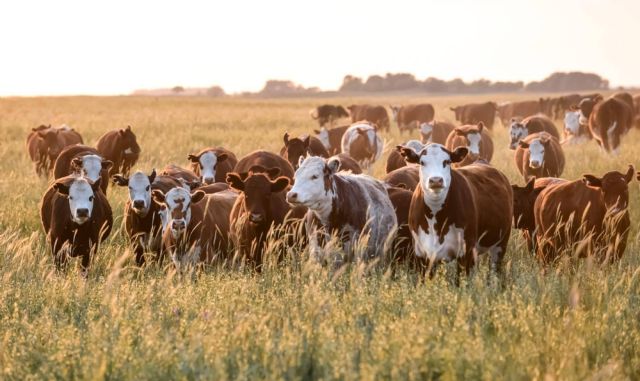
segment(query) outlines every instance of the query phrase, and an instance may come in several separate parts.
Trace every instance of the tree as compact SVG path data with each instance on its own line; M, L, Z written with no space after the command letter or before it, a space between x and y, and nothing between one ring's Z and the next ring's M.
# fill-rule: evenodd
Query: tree
M176 86L172 88L172 92L177 95L178 95L184 92L184 87L180 86Z
M208 88L206 92L206 95L210 97L224 97L226 94L224 90L219 86L213 86L209 88Z

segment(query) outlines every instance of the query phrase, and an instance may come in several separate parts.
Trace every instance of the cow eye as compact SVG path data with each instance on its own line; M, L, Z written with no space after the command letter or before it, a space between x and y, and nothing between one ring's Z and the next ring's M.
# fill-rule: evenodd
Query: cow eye
M451 160L446 160L444 161L443 162L443 167L445 167L449 165L451 165L452 161L451 163Z
M90 202L92 202L94 198L94 196L90 196L89 199Z
M317 175L313 175L312 177L311 175L311 180L315 180L319 178Z
M73 200L73 196L69 196L69 200Z
M148 186L150 185L146 186L145 190L146 188L146 191L148 191L150 190L150 186Z

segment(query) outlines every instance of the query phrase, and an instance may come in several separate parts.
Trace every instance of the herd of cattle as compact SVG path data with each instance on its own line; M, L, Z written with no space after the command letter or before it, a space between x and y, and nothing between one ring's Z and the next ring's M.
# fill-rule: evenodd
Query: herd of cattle
M124 207L124 229L138 265L145 264L145 257L160 260L167 255L179 270L202 263L241 260L259 271L269 236L308 245L311 257L322 263L339 264L346 259L368 260L386 258L418 264L432 275L438 263L456 260L458 271L470 272L479 254L488 253L492 270L499 272L513 226L522 231L531 251L545 265L567 250L615 261L623 254L629 232L628 185L635 175L633 165L623 172L611 171L599 176L588 174L575 181L560 179L565 163L562 145L594 138L606 152L618 152L623 135L635 124L640 128L640 97L621 92L605 99L597 94L583 96L575 95L524 102L472 104L451 108L460 125L435 120L435 110L429 103L390 108L400 131L418 129L422 138L396 146L387 157L386 174L381 180L362 173L382 158L384 142L380 134L391 125L386 107L373 105L319 106L310 113L321 125L314 135L292 137L285 133L280 153L257 150L238 160L234 153L222 147L209 147L188 155L189 169L171 164L159 171L129 173L142 152L131 127L107 132L91 147L84 144L80 133L68 127L41 126L30 131L26 146L38 174L55 177L41 200L41 220L57 266L62 267L69 257L79 257L85 275L98 244L109 236L113 224L112 209L106 196L109 183L128 188L129 198ZM509 148L515 151L515 163L527 185L511 185L505 175L490 164L494 149L491 132L497 115L510 130ZM565 128L561 137L552 119L564 117ZM337 119L351 117L351 124L333 128ZM342 248L343 257L330 246L337 242Z

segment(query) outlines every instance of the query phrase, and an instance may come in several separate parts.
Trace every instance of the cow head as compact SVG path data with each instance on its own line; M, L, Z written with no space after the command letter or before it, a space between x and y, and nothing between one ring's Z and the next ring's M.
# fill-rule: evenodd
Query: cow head
M297 138L289 139L289 134L285 133L283 138L285 146L284 154L284 158L288 160L291 165L296 169L298 168L298 163L301 157L306 156L309 150L310 136L307 136L303 139Z
M401 108L401 106L390 105L389 108L391 109L392 113L392 117L394 122L397 122L397 117L399 112Z
M248 221L253 224L259 225L267 223L271 220L271 207L270 203L271 195L285 190L289 184L289 179L283 176L279 177L272 181L268 174L250 171L249 173L228 173L226 179L227 183L233 188L244 193L244 203L245 209L248 215Z
M545 151L550 144L551 138L549 134L545 133L539 133L537 138L532 139L528 142L524 141L519 141L519 147L525 150L528 149L529 151L529 167L533 169L537 169L541 168L544 164Z
M295 174L295 182L293 186L287 194L287 201L293 205L303 205L313 210L326 212L331 209L333 196L334 196L333 177L338 171L340 166L340 161L336 156L327 160L321 157L316 157L308 156L301 161L300 165Z
M584 125L588 124L588 121L594 107L603 97L599 97L585 98L579 102L578 107L580 114L580 123Z
M464 110L464 106L459 106L455 107L450 107L449 109L454 112L456 121L457 120L460 121L462 117L462 111Z
M339 105L336 108L337 118L349 117L349 113L347 111L343 106Z
M322 143L327 150L331 150L331 144L329 138L329 133L326 127L321 127L321 129L319 130L314 130L314 132L317 136L317 137Z
M576 136L580 135L581 117L580 110L574 108L565 112L564 122L565 132L568 135Z
M529 182L523 187L516 185L512 185L513 195L513 215L515 228L520 229L535 229L534 205L537 197L544 187L535 188L535 176L529 180Z
M528 129L526 125L512 117L510 127L510 137L511 139L509 147L511 150L515 150L517 147L519 142L523 139L529 135Z
M93 182L97 181L101 177L102 171L107 171L111 168L113 164L110 160L106 160L99 156L94 154L90 154L73 158L71 162L71 168L74 173L81 173Z
M165 208L167 215L166 228L169 229L174 239L177 239L185 234L191 220L191 204L200 202L206 195L202 190L197 190L192 193L186 188L176 187L165 194L158 190L153 190L152 195L154 201Z
M44 143L40 148L44 151L41 153L48 155L51 161L54 162L64 147L62 140L60 136L60 130L56 128L50 128L42 130L38 130L38 136L42 139Z
M130 204L133 210L137 215L146 216L151 206L151 185L154 181L156 177L156 171L154 168L149 176L140 171L135 172L132 176L128 178L120 174L113 175L113 182L120 187L128 186Z
M227 160L228 156L226 153L221 152L217 152L213 150L205 150L197 154L191 154L187 156L192 165L193 169L196 174L201 175L202 182L206 184L211 184L215 182L216 170L218 164Z
M351 144L362 148L366 156L374 158L377 150L375 145L376 135L376 129L375 125L372 125L367 123L367 127L357 127L355 130L356 136L351 140ZM372 135L373 137L373 142L372 139Z
M605 206L614 213L626 210L629 201L628 184L633 179L634 173L634 169L633 165L629 165L627 172L625 174L615 171L607 172L604 176L600 178L590 174L583 175L583 181L588 186L600 190L603 196Z
M420 134L421 134L422 142L423 143L427 144L432 142L432 138L435 122L436 124L435 120L430 122L424 122L419 124Z
M470 125L455 128L454 130L456 135L466 138L466 146L468 149L468 154L470 158L474 160L480 157L480 146L484 125L483 121L474 126Z
M57 180L53 185L54 189L60 194L68 199L71 217L72 221L77 224L81 225L87 222L91 218L93 210L95 193L99 191L100 187L100 177L97 181L92 182L84 176L77 177L69 176Z
M120 145L122 149L125 156L132 155L138 155L141 151L140 147L137 142L136 135L132 132L131 126L128 126L124 129L119 129L118 134L120 141Z

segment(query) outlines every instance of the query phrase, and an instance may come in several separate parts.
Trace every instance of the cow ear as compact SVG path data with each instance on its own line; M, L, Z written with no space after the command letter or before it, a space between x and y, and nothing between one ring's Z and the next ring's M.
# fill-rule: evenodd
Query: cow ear
M401 154L407 163L417 164L419 162L420 156L419 154L415 152L412 148L403 146L401 145L397 145L399 146L396 146L397 151Z
M455 112L456 110L457 109L453 107L449 107L450 110Z
M100 186L102 179L101 177L98 177L91 185L93 191L96 192L100 189Z
M199 156L193 154L189 154L188 156L188 160L193 163L198 163L199 161Z
M334 158L329 159L326 164L325 167L325 174L328 175L332 175L338 172L339 169L341 165L340 159L336 157L332 157Z
M206 194L204 191L200 190L196 190L195 192L191 193L191 203L195 204L199 202L204 198Z
M586 174L584 175L583 176L583 182L588 186L600 188L602 186L602 182L601 179L596 177L596 176L590 174Z
M131 131L131 127L129 124L126 128L126 131Z
M535 184L536 177L535 176L531 178L526 185L525 188L528 193L530 193L533 191Z
M462 161L467 156L468 152L468 148L466 147L457 147L450 155L452 164L453 163L457 163Z
M300 167L304 161L306 157L303 155L302 154L299 158L298 163L298 167Z
M283 139L285 146L288 146L289 142L289 136L288 132L284 132L286 133L284 134Z
M109 160L102 160L101 165L103 170L108 170L113 166L113 162Z
M278 167L274 167L267 169L264 171L268 176L270 178L275 178L279 176L281 172L281 169Z
M53 186L56 191L62 195L67 196L68 196L69 192L69 186L67 183L63 182L55 182Z
M244 191L244 182L240 174L233 172L227 173L226 180L226 181L230 186L230 187L239 191Z
M228 154L224 153L221 153L217 155L217 163L223 162L224 161L228 159Z
M628 170L625 176L625 181L628 183L630 183L633 178L633 177L635 170L633 166L634 165L629 164Z
M126 130L124 129L120 129L118 133L119 133L120 136L124 135L126 132Z
M484 128L485 127L483 122L479 122L477 125L478 130L481 134Z
M530 145L528 144L530 143L525 142L521 140L522 141L518 141L520 142L518 143L520 147L524 149L528 149Z
M322 131L318 130L315 129L313 130L315 134L319 135L321 132Z
M152 189L152 197L155 202L162 205L163 204L165 203L165 195L162 191L158 189L154 189L153 191Z
M129 182L129 179L120 174L117 174L112 177L112 179L113 183L119 186L127 186Z
M456 127L454 130L455 134L459 136L464 136L466 135L464 129L463 131L460 127Z
M286 177L282 176L280 177L279 177L275 180L271 182L271 192L277 193L282 191L285 189L289 186L289 179Z
M151 173L148 177L150 184L153 184L157 175L156 172L156 170L157 169L153 168Z

